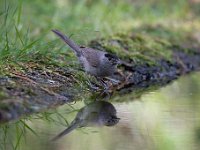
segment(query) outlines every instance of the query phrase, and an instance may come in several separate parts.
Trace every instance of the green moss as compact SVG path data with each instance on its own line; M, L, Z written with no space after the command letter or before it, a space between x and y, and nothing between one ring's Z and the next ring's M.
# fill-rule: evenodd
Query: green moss
M0 90L0 100L2 100L8 98L8 94L4 92L2 88Z
M0 109L5 110L9 110L10 108L11 107L7 104L3 103L0 104Z
M135 62L140 63L147 63L151 65L156 63L159 59L171 60L172 51L171 51L170 47L171 45L169 41L165 39L159 39L156 37L149 35L145 34L133 33L119 33L121 34L117 34L104 38L106 39L97 40L96 44L101 45L102 48L97 47L93 44L92 46L99 49L103 49L109 52L114 53L120 57L122 59L131 59Z

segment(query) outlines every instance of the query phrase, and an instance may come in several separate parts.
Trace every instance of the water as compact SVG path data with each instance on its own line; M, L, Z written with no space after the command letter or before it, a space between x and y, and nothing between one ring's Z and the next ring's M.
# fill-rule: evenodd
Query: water
M101 127L90 127L77 129L55 142L49 140L66 128L68 123L69 123L75 118L77 111L85 105L84 102L78 102L75 104L65 105L57 109L35 115L16 122L11 122L7 124L1 125L0 134L1 141L0 148L8 150L12 149L29 150L80 150L160 150L198 150L200 145L200 78L200 73L195 73L183 77L167 86L155 91L145 94L140 99L132 99L131 94L121 97L117 97L120 99L130 99L130 101L125 103L112 103L117 111L117 117L121 118L119 122L115 126L109 127L105 126Z

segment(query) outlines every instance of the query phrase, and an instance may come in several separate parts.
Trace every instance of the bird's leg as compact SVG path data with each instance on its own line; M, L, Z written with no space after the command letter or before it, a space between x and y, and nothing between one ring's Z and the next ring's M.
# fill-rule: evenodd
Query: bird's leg
M88 81L86 81L88 85L90 88L91 89L94 91L99 91L103 89L104 91L108 91L109 89L108 83L105 82L103 78L97 77L96 78L99 83L99 84L95 82L91 82L88 78L87 80Z
M118 73L123 79L123 81L126 81L126 77L122 71L123 70L117 69L116 73Z
M98 85L95 83L91 83L89 80L87 83L90 89L94 91L98 91L99 89Z
M130 77L130 76L133 74L129 72L125 74L126 73L122 72L123 71L118 69L116 72L116 73L120 75L118 76L121 76L121 81L120 78L118 83L120 83L116 85L118 86L114 88L116 89L120 89L123 88L127 83L128 85L128 81Z
M123 83L127 84L128 80L132 74L133 73L129 72L125 74L122 72L123 71L118 69L116 73L118 73L123 79Z
M117 84L121 82L122 81L109 77L105 77L106 79L112 82Z
M108 85L108 83L106 83L102 78L100 81L103 86L103 90L100 94L100 96L106 98L106 99L110 99L111 95L110 87L112 86Z
M86 80L87 84L91 90L95 91L99 91L100 87L101 86L96 83L97 82L90 81L87 77L87 82Z
M89 79L87 82L87 83L90 89L94 91L95 92L99 91L100 90L99 86L100 87L97 83L93 82L92 83Z
M103 79L104 78L96 77L100 83L103 88L106 89L107 89L108 85L107 84Z
M103 78L97 77L97 78L101 84L101 85L103 88L103 92L101 92L101 96L105 95L104 94L109 96L110 98L110 90L109 92L110 88L110 84L109 86L108 83L105 82Z

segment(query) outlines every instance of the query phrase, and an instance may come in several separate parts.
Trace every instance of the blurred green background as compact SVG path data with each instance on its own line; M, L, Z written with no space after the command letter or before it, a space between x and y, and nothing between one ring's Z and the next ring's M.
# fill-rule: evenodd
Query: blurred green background
M74 40L81 44L86 44L93 39L107 36L117 32L121 32L125 33L139 30L144 26L150 27L154 25L158 25L158 31L152 31L157 35L167 34L163 30L159 30L159 26L161 26L171 30L177 30L176 34L171 35L173 39L176 36L180 37L181 33L184 33L198 30L200 26L199 19L200 12L199 1L197 0L122 0L51 0L0 0L0 62L2 63L17 61L25 61L36 60L33 56L42 57L48 57L54 59L67 48L62 46L65 45L56 39L50 29L59 29L69 35L73 35ZM140 32L145 32L143 28ZM32 58L29 57L31 53ZM146 32L151 32L147 30Z

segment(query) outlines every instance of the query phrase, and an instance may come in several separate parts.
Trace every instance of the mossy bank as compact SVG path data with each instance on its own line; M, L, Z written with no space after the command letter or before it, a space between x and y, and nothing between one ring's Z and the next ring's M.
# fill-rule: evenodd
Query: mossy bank
M199 69L200 65L200 53L197 40L191 37L192 34L185 34L180 41L171 39L176 38L173 31L160 26L146 26L124 33L119 33L103 38L94 40L89 43L88 46L101 50L117 54L123 62L123 64L119 66L120 73L116 73L112 78L119 82L114 82L108 79L105 79L106 84L112 85L105 89L95 78L88 75L76 64L69 64L65 65L65 62L72 57L70 55L60 53L55 61L45 58L42 59L36 55L31 56L37 59L27 62L19 62L12 64L7 64L1 69L0 86L0 121L4 122L19 118L20 116L42 111L54 107L65 104L69 104L74 101L81 100L91 101L97 99L103 99L112 96L114 101L124 101L116 98L119 95L126 94L130 92L134 93L133 99L141 96L144 92L156 89L167 84L182 75ZM158 30L162 31L161 37L155 34ZM188 41L188 45L183 41Z

